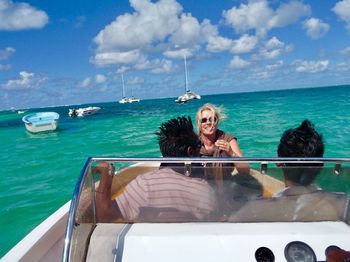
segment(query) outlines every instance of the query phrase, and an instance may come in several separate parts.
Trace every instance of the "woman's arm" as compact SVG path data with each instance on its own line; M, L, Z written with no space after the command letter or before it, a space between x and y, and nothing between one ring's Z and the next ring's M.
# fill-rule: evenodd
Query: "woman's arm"
M236 139L232 139L229 143L230 147L230 150L229 155L232 157L243 157L243 154ZM250 169L248 163L242 163L236 162L238 163L235 163L236 168L239 173L244 173L248 174L250 173Z
M243 153L241 152L240 148L236 139L232 139L229 143L225 140L220 139L215 142L215 144L219 149L225 151L229 157L243 157ZM239 173L244 173L248 174L250 173L250 169L248 164L246 163L235 163L236 168Z

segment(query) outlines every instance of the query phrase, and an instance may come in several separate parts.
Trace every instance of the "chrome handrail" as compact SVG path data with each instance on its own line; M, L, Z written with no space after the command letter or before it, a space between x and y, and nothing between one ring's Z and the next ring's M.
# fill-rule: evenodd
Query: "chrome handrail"
M274 157L257 158L253 157L242 157L220 158L212 157L180 158L165 158L161 157L157 158L143 157L133 157L129 158L121 157L92 157L90 162L98 162L102 161L113 162L156 162L179 163L189 162L192 163L227 163L238 162L261 163L261 162L268 163L327 163L332 162L339 163L350 162L350 158L314 158L280 157L282 158Z
M79 201L80 195L81 194L84 181L84 178L87 172L87 170L90 165L91 161L91 157L89 157L85 163L83 168L81 171L73 193L72 200L70 206L68 217L66 231L65 233L64 246L62 258L62 261L69 261L69 256L70 252L72 235L73 235L73 231L75 223L75 217Z

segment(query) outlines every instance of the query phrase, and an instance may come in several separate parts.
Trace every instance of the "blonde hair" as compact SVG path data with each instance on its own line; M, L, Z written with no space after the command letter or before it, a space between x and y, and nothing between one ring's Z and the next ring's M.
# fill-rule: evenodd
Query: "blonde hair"
M198 110L196 114L196 123L199 133L200 133L201 120L201 116L202 112L207 110L212 112L212 115L216 118L216 122L218 123L226 118L226 115L222 112L224 111L223 107L218 107L210 103L207 103L198 109Z

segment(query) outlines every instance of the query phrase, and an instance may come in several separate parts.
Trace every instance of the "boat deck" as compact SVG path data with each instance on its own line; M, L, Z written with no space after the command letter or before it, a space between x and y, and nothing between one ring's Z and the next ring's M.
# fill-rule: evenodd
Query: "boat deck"
M97 224L91 238L86 261L166 261L189 261L197 261L199 257L201 262L224 261L255 261L255 252L262 247L269 248L275 256L275 261L285 261L284 251L287 245L294 241L302 241L312 248L316 255L318 261L325 261L324 250L331 245L335 245L350 248L349 238L350 232L349 226L343 222L296 222L294 223L170 223L157 224L151 223L129 224Z

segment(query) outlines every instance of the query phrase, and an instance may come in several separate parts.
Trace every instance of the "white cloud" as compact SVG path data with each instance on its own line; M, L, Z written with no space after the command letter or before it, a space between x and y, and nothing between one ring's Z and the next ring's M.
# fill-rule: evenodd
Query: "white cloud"
M116 50L120 52L134 49L152 43L152 42L164 40L166 37L175 32L180 25L179 15L183 8L174 0L161 0L155 4L147 0L130 0L131 5L136 11L132 14L127 13L117 17L115 21L105 27L94 39L95 42L98 46L98 52L107 52Z
M297 72L314 73L316 73L324 71L328 68L329 62L328 60L316 61L304 61L300 60L293 63L297 67L295 68Z
M97 65L98 66L105 66L119 64L123 64L138 63L145 60L146 59L144 55L140 52L140 50L135 49L130 51L120 52L116 51L112 52L104 52L96 54L96 55L91 61Z
M103 66L123 64L135 64L139 68L149 68L148 63L154 63L148 61L150 56L155 55L151 51L163 52L163 55L169 58L178 58L183 56L182 51L187 56L191 56L200 49L201 45L208 43L207 50L211 52L216 52L229 49L230 40L219 36L217 28L211 24L209 20L205 19L201 23L189 13L183 13L182 6L174 0L160 0L156 2L149 0L130 0L131 6L135 11L132 13L126 13L117 17L114 21L98 33L94 40L97 45L95 56L90 61L98 66ZM167 62L163 62L163 65L171 65ZM170 69L164 66L165 71Z
M258 68L254 74L252 76L253 79L259 80L263 80L270 79L277 75L279 75L281 74L281 70L280 70L284 65L283 61L281 60L280 60L273 64L269 64L262 68Z
M281 54L290 52L293 48L293 46L291 45L287 45L281 41L276 37L272 37L271 39L266 42L264 46L260 49L258 54L253 55L254 60L255 59L272 59L276 58L281 55Z
M350 63L348 62L343 62L336 65L336 70L340 72L350 72Z
M297 21L302 17L305 16L310 15L311 11L310 5L306 5L301 2L303 1L297 1L293 0L288 3L281 4L281 6L276 10L274 15L269 21L269 28L282 27L284 27Z
M155 62L152 70L150 71L153 73L158 74L165 73L169 73L173 71L173 66L172 61L164 59L160 60L156 60L156 62Z
M340 51L341 54L346 55L350 55L350 47L348 47Z
M119 69L118 67L117 74L121 74L126 72L130 70L131 68L127 66L121 66Z
M269 21L273 15L273 10L268 7L268 3L265 1L249 1L248 4L240 4L239 8L234 7L229 10L223 12L223 16L226 23L232 26L237 33L243 33L251 29L254 29L258 31L264 30Z
M263 79L267 79L271 77L271 73L268 71L258 71L260 72L256 72L253 76L253 79L261 80Z
M238 56L234 56L230 62L229 67L229 68L234 69L242 69L248 67L250 64L251 63L247 61L242 59Z
M11 47L7 47L7 48L1 50L0 48L0 60L4 60L8 59L11 55L15 53L15 49Z
M232 40L229 39L224 37L219 36L213 37L215 36L208 38L207 50L214 53L217 52L222 52L228 50L232 47Z
M25 71L21 71L19 74L19 78L17 79L8 80L7 82L1 85L4 89L26 89L37 88L41 86L47 79L47 77L37 76L33 73L32 73Z
M178 26L175 31L171 34L170 40L174 45L178 45L185 46L196 44L200 38L201 28L201 27L197 19L192 17L191 14L182 14Z
M234 40L233 42L231 51L234 53L247 53L253 50L257 44L258 42L258 38L255 36L250 36L246 34L243 34L238 40Z
M10 64L0 64L0 71L5 71L10 70L11 66Z
M336 3L332 10L338 15L340 19L344 21L346 23L346 27L349 32L350 32L350 0L343 0Z
M223 16L226 23L232 26L236 33L244 33L250 30L255 30L257 35L261 36L265 36L267 32L273 28L280 27L284 27L297 21L302 17L310 14L310 7L299 1L292 1L286 4L283 4L275 10L269 7L267 0L251 0L246 4L242 4L238 7L234 7L228 10L223 12Z
M12 31L30 29L35 29L44 27L48 22L48 16L44 11L38 10L30 5L26 3L22 2L14 2L10 0L0 0L0 30L8 31Z
M100 84L106 82L107 79L106 76L102 75L103 74L98 74L95 76L95 80L96 84Z
M84 88L89 87L91 86L93 82L91 78L89 77L87 78L86 78L79 83L78 86L82 87Z
M325 35L329 30L330 26L326 23L325 23L320 20L316 18L311 18L306 20L302 23L302 27L306 30L306 34L312 38L312 39L316 39L321 37Z
M269 71L275 71L281 68L282 66L283 68L284 62L281 60L277 61L276 63L267 65L266 68Z
M97 74L94 79L90 77L88 77L83 80L79 83L78 84L79 87L88 88L86 87L91 87L97 84L97 85L106 82L107 78L102 74Z
M193 54L194 50L193 49L185 48L181 48L183 49L173 50L168 50L163 53L163 55L169 58L183 58L184 56L189 57L191 57Z
M232 45L232 40L225 37L219 35L218 29L217 26L212 25L208 19L204 19L204 20L201 24L201 29L200 38L198 39L198 43L202 43L202 42L207 44L206 47L207 51L215 53L217 52L221 52L226 51L230 49Z
M138 76L134 77L128 80L127 83L129 85L138 85L144 83L144 79L140 77L136 77Z

